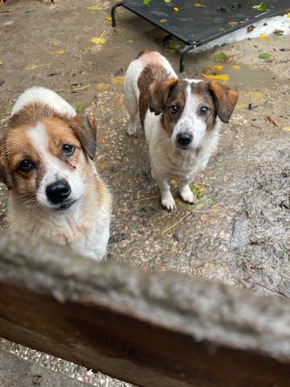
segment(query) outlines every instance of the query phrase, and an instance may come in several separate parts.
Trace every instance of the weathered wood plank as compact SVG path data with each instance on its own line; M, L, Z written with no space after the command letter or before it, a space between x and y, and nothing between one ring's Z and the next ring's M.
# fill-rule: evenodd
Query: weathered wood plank
M186 386L255 387L275 385L280 386L290 386L290 306L287 300L272 297L262 298L216 282L195 280L184 275L170 272L146 272L124 265L110 262L98 263L74 256L68 251L47 245L33 246L21 237L3 231L0 235L0 336L19 343L74 362L141 386Z

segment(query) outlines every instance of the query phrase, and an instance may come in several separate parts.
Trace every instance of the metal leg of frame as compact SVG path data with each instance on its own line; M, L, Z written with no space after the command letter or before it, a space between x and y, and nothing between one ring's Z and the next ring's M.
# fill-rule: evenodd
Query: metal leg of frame
M191 50L195 48L195 45L190 45L186 46L181 52L180 57L180 72L183 72L184 70L184 56L188 54L187 53Z
M115 11L118 6L122 6L123 5L123 1L122 1L115 3L111 9L112 26L113 27L117 26L116 25L115 15Z

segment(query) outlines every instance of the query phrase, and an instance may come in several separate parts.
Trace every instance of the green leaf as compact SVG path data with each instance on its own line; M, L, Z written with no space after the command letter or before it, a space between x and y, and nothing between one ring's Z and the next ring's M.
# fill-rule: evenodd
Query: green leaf
M261 2L263 3L261 3L258 5L252 6L252 8L257 10L259 11L263 11L267 10L267 5L266 7L265 3Z
M264 59L265 60L269 59L271 55L268 53L261 53L261 55L260 53L258 57L261 59Z
M222 52L220 53L216 55L215 54L214 61L217 62L226 62L228 60L228 56Z
M148 6L149 5L151 0L144 0L143 3L143 4Z
M83 104L78 103L78 104L75 105L75 109L77 113L83 113L85 110L85 108Z

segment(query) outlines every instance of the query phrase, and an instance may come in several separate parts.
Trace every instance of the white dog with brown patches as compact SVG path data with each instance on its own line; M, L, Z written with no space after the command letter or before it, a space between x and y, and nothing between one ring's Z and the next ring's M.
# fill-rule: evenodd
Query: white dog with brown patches
M144 131L148 145L152 175L160 188L162 206L169 210L175 209L175 201L170 191L169 179L176 177L179 181L179 194L185 202L194 203L194 196L189 186L198 172L205 168L211 155L217 147L222 122L228 123L238 98L238 92L214 81L206 82L198 80L178 80L177 76L167 59L157 52L144 50L138 56L135 60L131 62L127 70L124 85L125 99L130 118L128 134L133 136L137 131L138 114Z
M99 261L105 253L109 237L109 229L111 209L111 196L106 186L97 173L93 159L96 148L96 129L94 120L91 116L87 117L77 115L74 109L62 98L51 90L40 87L32 87L24 92L19 98L14 106L8 123L8 127L1 140L0 147L0 180L6 184L9 190L8 203L8 218L12 230L23 232L32 240L45 239L53 244L68 245L74 251L79 254Z

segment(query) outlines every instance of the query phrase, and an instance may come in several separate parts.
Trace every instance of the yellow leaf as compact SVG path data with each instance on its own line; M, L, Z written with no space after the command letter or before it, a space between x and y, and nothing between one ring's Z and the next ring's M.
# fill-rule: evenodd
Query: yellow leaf
M61 55L63 55L65 51L63 50L56 50L51 52L54 54Z
M238 22L232 21L231 21L227 23L231 26L234 26L238 24Z
M249 109L249 104L245 103L237 103L235 107L235 109Z
M124 81L124 76L121 76L113 78L112 84L117 85L123 85Z
M105 20L108 21L112 21L112 18L110 17L106 17Z
M240 66L238 65L232 65L231 67L234 69L240 70Z
M160 23L166 23L167 21L167 19L160 19Z
M204 78L218 80L223 81L225 82L229 80L229 76L225 74L214 75L210 75L202 74L202 75Z
M176 186L178 182L177 179L173 178L170 180L170 184L173 186Z
M282 130L284 130L284 131L290 131L290 125L286 125L282 127ZM289 14L290 15L290 14ZM290 17L290 16L289 16Z
M252 99L260 99L264 98L264 93L263 93L259 91L251 91L247 93L244 94L248 97Z
M259 39L263 41L269 40L269 37L266 35L262 33L260 33Z
M217 66L214 66L217 71L220 72L223 70L224 66L220 65L215 65Z
M97 90L102 90L106 89L110 87L110 84L104 83L100 83L96 85Z
M34 64L32 65L28 65L30 66L25 67L25 70L33 70L37 68L39 66Z
M87 9L92 10L102 10L102 8L98 6L89 6L91 7L87 7Z
M102 161L104 162L99 162L98 165L98 169L103 171L104 170L106 169L109 163L109 161L107 160Z
M174 12L178 12L179 10L179 8L175 7L173 8Z
M101 38L94 37L96 38L92 38L91 41L93 43L99 45L105 44L106 43L106 39L99 37Z

